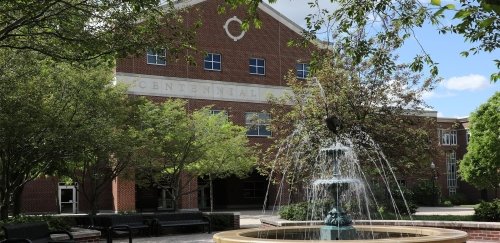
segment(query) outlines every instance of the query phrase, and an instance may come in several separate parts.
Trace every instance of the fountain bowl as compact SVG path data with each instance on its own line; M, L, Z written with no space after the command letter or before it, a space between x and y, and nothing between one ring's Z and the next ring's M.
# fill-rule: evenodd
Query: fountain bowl
M300 239L287 239L284 234L295 236L299 235L312 234L319 231L322 226L299 226L289 227L261 228L247 229L228 231L217 233L213 237L215 243L300 243L323 242L352 243L358 242L379 243L385 242L392 243L398 242L401 243L421 243L425 242L440 243L465 243L467 239L467 233L462 231L450 229L425 227L401 226L385 226L355 225L356 231L362 233L364 232L382 235L382 237L377 239L347 240L334 240L328 241L316 239L310 239L306 240ZM393 235L388 238L383 235Z

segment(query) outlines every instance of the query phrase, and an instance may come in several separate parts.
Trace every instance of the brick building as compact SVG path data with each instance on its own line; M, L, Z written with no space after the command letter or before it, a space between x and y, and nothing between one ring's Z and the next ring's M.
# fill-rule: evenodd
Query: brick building
M225 111L234 123L244 126L252 122L249 118L259 114L260 124L249 130L248 135L251 142L268 146L270 133L266 128L267 111L269 106L266 102L269 94L280 95L287 91L285 76L289 71L294 71L299 79L307 76L311 51L305 48L291 47L287 44L290 40L301 38L301 28L266 4L259 5L259 15L263 24L260 29L251 29L246 32L242 31L239 24L245 14L244 10L239 9L222 14L217 14L217 7L222 1L193 0L188 2L197 8L196 16L185 15L186 22L194 21L201 16L204 21L196 36L197 48L206 53L185 53L193 55L196 65L189 65L182 61L178 62L170 61L166 51L148 51L142 55L117 60L116 73L117 82L129 84L129 94L145 96L152 100L160 102L170 98L182 98L187 100L188 108L192 110L208 105L213 105L213 112ZM479 198L479 192L456 179L456 162L465 154L467 120L462 120L438 118L440 141L447 157L435 160L436 178L440 185L444 195L465 191L471 200ZM22 212L68 212L89 211L89 205L79 194L76 186L62 184L55 178L43 178L26 184L22 197ZM171 206L165 192L154 188L146 189L136 187L135 182L119 177L106 188L99 201L100 211L144 211L170 208ZM225 208L241 208L262 207L267 186L267 179L256 172L244 179L231 178L215 181L215 206ZM208 188L202 180L191 180L187 190L195 192L183 196L180 200L180 209L196 209L208 206ZM186 175L183 180L190 179Z

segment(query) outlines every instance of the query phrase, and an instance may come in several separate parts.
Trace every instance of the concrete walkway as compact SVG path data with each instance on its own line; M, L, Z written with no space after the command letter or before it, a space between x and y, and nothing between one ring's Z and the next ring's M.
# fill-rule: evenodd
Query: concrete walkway
M215 232L211 234L203 233L176 235L165 235L160 237L134 238L132 242L151 243L213 243L212 238ZM421 207L417 209L417 215L471 215L475 213L472 207L467 207L457 206L455 207ZM260 219L277 215L277 212L268 211L264 212L260 210L247 210L243 211L240 211L240 224L241 228L252 228L260 226ZM499 241L469 241L466 243L500 243L500 238ZM128 239L117 239L112 242L124 243L128 243Z
M416 212L415 215L473 215L474 213L474 208L471 206L455 206L451 207L419 207Z

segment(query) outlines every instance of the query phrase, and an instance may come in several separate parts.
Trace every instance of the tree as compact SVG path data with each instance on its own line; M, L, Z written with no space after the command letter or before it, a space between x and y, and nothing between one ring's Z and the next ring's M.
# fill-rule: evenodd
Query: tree
M126 95L119 96L110 85L113 75L112 70L107 67L91 68L84 65L72 65L53 61L40 54L30 51L22 50L0 49L0 197L1 219L7 218L13 197L20 194L24 185L42 175L51 175L66 168L75 155L85 149L85 145L92 144L93 141L82 140L86 133L100 128L88 125L97 120L92 118L97 114L102 115L106 109L113 105L117 98L123 99ZM115 99L108 102L94 103L111 97L111 93L115 94Z
M487 102L483 104L475 111L471 114L469 130L471 135L467 148L467 152L459 165L459 173L463 179L481 189L485 189L498 188L500 181L500 129L500 92L496 92Z
M98 198L112 181L120 175L124 177L127 172L133 172L133 167L139 163L137 152L141 146L137 130L137 121L138 105L142 104L141 99L129 98L123 87L109 86L109 79L91 80L86 95L79 100L78 111L74 113L75 120L80 121L72 133L79 138L79 150L74 150L69 162L65 168L59 170L59 175L62 175L79 184L78 191L82 193L91 206L91 215L95 215L99 210Z
M198 176L208 176L210 180L214 178L222 178L232 174L243 176L250 171L256 160L249 147L245 129L230 122L224 114L211 115L208 108L202 108L191 113L186 110L186 102L179 100L169 100L159 105L148 102L141 108L142 116L142 137L145 142L141 157L146 161L137 171L139 184L146 186L153 186L165 190L173 200L175 209L181 195L193 192L184 190L192 179Z
M273 100L272 118L271 126L277 141L268 152L268 159L261 162L260 169L287 179L292 188L311 185L313 176L321 175L326 169L318 164L319 148L329 146L336 141L351 145L358 155L363 171L368 178L377 175L382 166L396 171L396 176L404 178L409 175L415 176L419 173L424 173L431 155L437 152L437 142L432 139L435 134L434 118L422 116L424 104L421 98L422 92L429 89L435 80L430 79L420 84L420 76L412 73L407 65L398 65L393 73L381 73L372 66L370 58L359 64L352 62L342 52L326 52L308 80L297 80L293 72L288 78L292 93L289 97ZM337 134L332 134L327 128L324 120L329 117L338 120L342 124ZM391 165L387 165L378 151L383 151Z
M162 189L171 197L174 202L174 209L177 208L178 201L183 192L183 189L188 185L190 180L186 181L181 180L188 166L200 160L203 156L205 152L204 146L199 139L200 134L195 129L195 125L191 115L185 108L185 102L178 100L168 100L164 104L158 105L148 102L140 108L141 116L141 135L143 147L140 153L143 160L142 165L138 168L136 180L139 185L146 186L151 186Z
M99 1L83 0L76 0L64 1L60 0L36 1L14 1L0 1L0 49L32 50L44 55L58 59L73 61L82 61L104 57L108 58L98 60L112 60L116 55L121 56L141 52L148 48L168 48L169 52L174 53L184 48L192 48L193 31L199 23L190 26L183 22L180 10L174 8L174 1L164 1L160 6L160 1L154 0L103 0Z
M229 121L225 112L221 112L216 115L210 115L207 117L209 110L204 108L204 112L199 112L194 114L197 128L203 135L199 138L206 141L201 143L208 146L205 155L201 160L189 167L190 173L202 177L208 177L210 194L210 208L213 212L213 180L219 178L224 178L234 174L238 177L243 177L253 170L256 164L257 159L253 150L249 145L245 128L234 124Z
M401 47L408 38L415 38L414 29L421 27L428 22L432 23L441 34L451 32L463 35L465 40L477 44L477 46L463 52L464 56L484 51L491 52L499 48L498 36L500 32L500 2L492 0L460 0L460 6L449 4L441 6L441 0L431 0L429 4L425 4L421 1L415 0L391 0L369 1L330 0L339 6L335 9L319 9L317 13L306 16L308 32L304 35L310 39L315 39L318 31L327 31L328 35L328 41L340 44L348 56L358 63L366 56L372 56L377 68L389 71L394 71L394 61L387 54L389 50ZM248 15L243 24L247 29L252 21L257 28L261 24L258 18L257 6L262 0L245 1L241 0L225 0L232 8L241 5L248 6ZM410 67L414 71L421 71L426 63L429 67L432 75L438 75L438 64L433 61L431 56L423 47L415 57ZM308 4L313 8L319 8L320 1L313 0ZM492 82L500 79L500 71L491 75ZM495 63L500 69L500 60L496 59ZM278 0L270 0L271 3ZM448 12L454 12L451 16Z

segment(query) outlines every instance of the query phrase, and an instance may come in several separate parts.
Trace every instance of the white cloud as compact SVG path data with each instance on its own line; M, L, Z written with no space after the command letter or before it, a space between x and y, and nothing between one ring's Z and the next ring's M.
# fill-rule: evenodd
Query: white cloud
M446 89L453 90L457 90L462 91L466 90L471 91L482 89L487 87L490 85L488 79L484 76L476 74L471 74L469 75L456 77L452 77L443 81L442 84Z
M426 91L422 93L422 99L427 100L435 98L446 98L455 96L458 94L449 91L443 92L430 91Z

